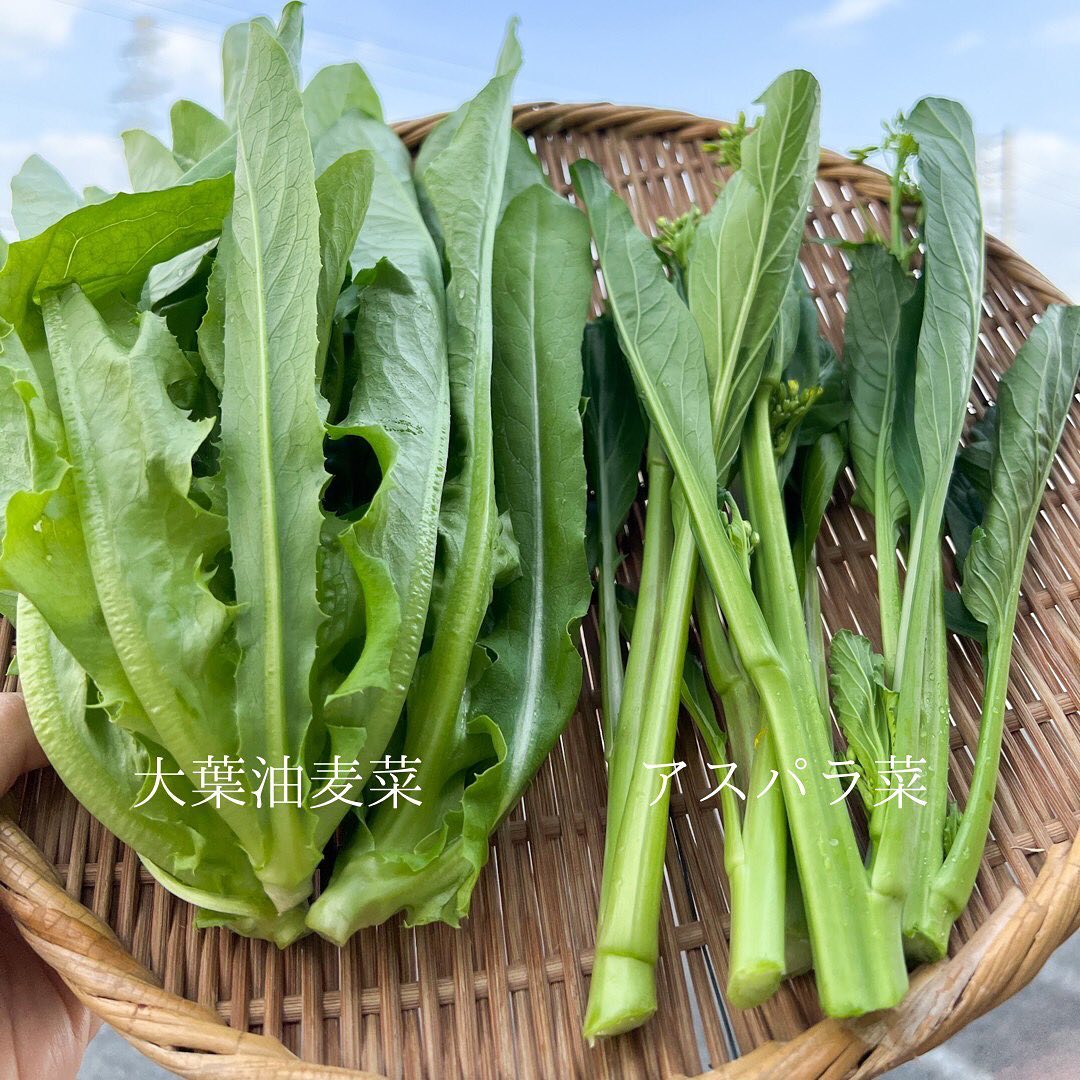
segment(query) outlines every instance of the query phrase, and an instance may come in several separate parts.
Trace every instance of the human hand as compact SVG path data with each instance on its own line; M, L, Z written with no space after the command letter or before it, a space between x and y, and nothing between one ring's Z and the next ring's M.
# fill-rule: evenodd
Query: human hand
M25 943L9 916L0 911L0 1077L5 1080L74 1080L86 1048L101 1023L79 1002L56 973ZM21 774L44 766L47 761L33 734L21 694L0 692L0 797L6 793Z

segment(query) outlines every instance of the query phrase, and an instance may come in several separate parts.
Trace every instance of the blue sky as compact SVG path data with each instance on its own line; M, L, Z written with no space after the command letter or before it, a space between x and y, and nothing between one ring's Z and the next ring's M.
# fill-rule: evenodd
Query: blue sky
M517 86L517 99L600 100L668 106L723 118L734 117L782 69L803 65L818 75L823 87L822 141L840 150L874 141L881 121L928 93L956 96L972 110L979 135L988 227L1002 232L1001 134L1010 131L1012 243L1070 294L1080 296L1080 10L1074 0L1044 0L1025 9L1003 0L685 0L681 3L477 0L470 4L407 0L392 3L313 0L307 6L306 69L358 58L376 81L391 119L451 108L477 89L490 71L507 16L519 14L526 64ZM0 0L0 172L6 180L31 152L41 152L77 183L121 187L125 179L117 133L134 122L160 128L171 100L184 95L216 108L220 95L217 44L224 27L261 10L242 0ZM142 37L155 43L155 54L143 71L149 100L141 106L119 100L130 77L130 51L137 19L153 25ZM11 233L6 185L0 197L0 227Z

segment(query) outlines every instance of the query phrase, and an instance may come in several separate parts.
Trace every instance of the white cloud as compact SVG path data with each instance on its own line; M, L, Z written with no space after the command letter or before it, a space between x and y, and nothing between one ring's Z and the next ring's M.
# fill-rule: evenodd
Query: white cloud
M792 24L792 28L801 31L815 31L842 30L867 22L897 4L900 0L833 0L825 9L814 14L801 16Z
M974 30L969 30L960 34L952 40L948 47L950 53L957 55L965 54L981 47L985 44L985 37L981 32Z
M1062 46L1073 46L1080 45L1080 14L1071 14L1042 22L1036 29L1036 35L1043 43Z
M95 132L71 132L52 130L33 138L0 141L0 177L7 178L14 176L30 154L39 154L56 167L78 191L88 185L96 185L111 191L128 188L128 180L121 142L116 136ZM5 182L0 189L0 229L11 238L15 235L10 212L11 202L10 186Z
M80 0L65 2L58 0L0 0L0 25L3 29L2 41L5 53L17 54L19 46L29 45L53 49L61 47L69 40L74 22L79 12Z
M1080 298L1080 245L1071 240L1080 236L1080 192L1074 179L1080 175L1080 141L1049 131L1022 129L1012 133L1010 147L1013 231L1011 244L1039 270L1071 297ZM986 177L985 190L989 229L1000 228L1001 214L992 212L1000 205L1000 169L996 178L992 172Z
M181 96L198 100L219 111L222 93L221 48L218 38L183 25L175 24L158 27L156 32L159 43L158 56L162 71L168 72L172 82L172 98Z

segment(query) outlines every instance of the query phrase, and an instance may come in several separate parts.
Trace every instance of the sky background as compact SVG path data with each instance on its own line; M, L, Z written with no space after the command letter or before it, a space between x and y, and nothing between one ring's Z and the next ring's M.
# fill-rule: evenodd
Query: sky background
M987 227L1002 236L1073 297L1080 298L1080 10L1076 0L1047 0L1019 7L1004 0L724 0L670 2L550 0L476 0L452 5L443 0L396 0L392 3L309 0L306 11L305 73L353 58L364 64L382 95L388 119L402 119L452 108L479 89L492 68L507 17L518 14L526 62L515 92L518 100L609 101L677 108L719 118L734 118L782 70L801 65L817 74L823 89L822 141L840 151L876 141L881 122L926 94L943 94L963 100L976 120ZM164 135L170 101L187 96L220 112L219 40L226 26L266 10L239 0L0 0L0 230L13 237L6 181L34 151L48 158L77 186L94 183L112 190L127 186L118 132L140 125Z

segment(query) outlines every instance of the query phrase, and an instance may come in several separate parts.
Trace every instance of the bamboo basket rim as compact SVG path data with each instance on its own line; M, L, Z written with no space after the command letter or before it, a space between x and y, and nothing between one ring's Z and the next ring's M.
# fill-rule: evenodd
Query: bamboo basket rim
M1044 864L1026 892L1014 883L984 922L955 954L915 972L906 998L894 1009L851 1020L821 1020L789 1041L769 1041L703 1076L725 1080L782 1075L802 1080L830 1077L869 1078L927 1051L1028 984L1056 947L1080 927L1080 834L1047 848ZM78 999L152 1060L184 1077L228 1080L258 1076L282 1080L381 1080L381 1074L301 1061L275 1037L233 1029L211 1009L164 989L157 977L130 954L110 927L65 891L56 870L14 820L9 807L0 805L0 903L34 951L59 973ZM522 134L542 136L565 132L614 132L692 142L714 137L727 123L680 111L605 103L534 102L514 106L513 123ZM1069 302L1063 292L1007 245L988 235L987 252L1010 282L1029 291L1042 305ZM888 199L888 179L882 171L823 148L818 177L849 185L864 199ZM393 125L408 147L413 150L441 118L442 114ZM578 957L582 972L591 970L591 954Z

